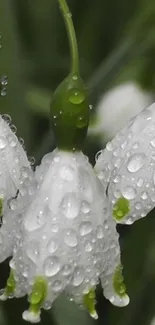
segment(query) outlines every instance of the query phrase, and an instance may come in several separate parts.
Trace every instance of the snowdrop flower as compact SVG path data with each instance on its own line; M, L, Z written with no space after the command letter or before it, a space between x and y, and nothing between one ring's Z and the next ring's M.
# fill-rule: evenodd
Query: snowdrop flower
M27 158L26 154L23 148L18 139L14 133L16 130L15 126L11 125L11 118L7 115L3 115L5 116L0 116L0 220L1 224L0 233L0 263L8 257L12 255L13 247L15 243L15 233L20 228L19 226L21 218L21 214L24 207L27 203L27 198L25 198L26 184L27 181L29 186L28 179L31 178L33 173L31 169L30 163Z
M57 149L43 157L41 165L36 170L36 177L38 184L36 193L33 201L28 208L23 220L23 232L19 247L14 253L13 259L11 263L15 277L15 288L14 295L21 296L26 293L29 295L30 306L29 310L23 313L23 319L33 322L38 322L40 319L40 308L49 308L60 293L65 290L71 299L80 304L84 304L87 308L92 316L96 318L94 290L100 277L104 292L105 297L111 301L115 306L124 306L128 304L129 299L126 293L120 266L120 251L117 233L115 223L111 217L109 219L109 212L106 197L103 199L101 184L88 161L87 157L81 152L65 152Z
M95 169L104 187L107 188L107 192L108 198L111 204L111 213L116 221L122 223L131 224L138 219L146 216L148 212L154 208L155 204L155 103L145 109L138 115L132 119L128 125L120 132L116 136L113 140L106 145L106 149L100 152L97 156Z
M141 89L136 83L132 82L126 82L115 87L110 90L105 94L101 98L96 109L96 123L94 126L90 127L89 132L92 134L97 134L101 135L101 141L103 137L103 143L112 139L116 134L119 131L128 123L131 118L135 116L139 113L145 108L152 104L153 100L153 95Z

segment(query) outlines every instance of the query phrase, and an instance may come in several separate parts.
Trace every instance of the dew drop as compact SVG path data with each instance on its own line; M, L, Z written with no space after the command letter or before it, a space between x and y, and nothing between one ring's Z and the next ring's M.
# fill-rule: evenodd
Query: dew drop
M74 230L70 229L68 229L65 233L64 237L64 241L67 246L72 247L76 247L78 243L76 233Z
M18 140L16 136L12 134L13 135L10 135L7 137L9 145L12 147L15 147L17 144Z
M57 256L53 256L51 257L47 257L45 261L44 266L45 275L48 277L56 275L59 271L60 269L60 265L59 260Z
M146 192L144 192L141 194L141 198L144 200L145 200L149 197L148 196Z
M125 187L122 191L122 195L127 199L130 200L135 198L137 193L136 192L136 191L133 187L129 186Z
M84 99L85 101L85 96L83 92L82 92L78 89L74 88L74 89L69 90L69 101L73 104L79 104L83 103Z
M83 201L82 204L81 211L85 214L89 213L90 211L90 206L88 202L87 201Z
M58 246L57 242L53 239L51 240L50 240L47 246L47 248L50 254L51 254L55 253L58 247Z
M145 154L134 154L129 160L127 166L128 171L134 173L140 170L143 166L145 162L145 158L146 158Z
M17 132L17 129L15 125L11 125L10 128L14 134L15 133Z
M7 114L3 114L2 117L5 122L9 124L11 123L11 117Z
M30 242L29 244L28 242L28 246L24 249L26 249L27 256L32 260L32 262L36 263L38 259L40 254L39 253L39 248L38 244L34 242Z
M63 209L63 213L67 219L74 219L78 217L80 209L80 202L77 197L77 194L75 193L70 193L66 194L61 204L61 205Z
M100 224L97 228L97 237L98 239L102 239L104 236L104 231L102 226Z
M58 281L53 282L52 286L52 290L57 293L58 292L60 292L62 288L62 284L61 281L57 280Z
M155 138L153 138L150 142L151 145L154 149L155 147Z
M7 142L5 138L6 137L0 136L0 149L4 149L6 147L7 143Z
M91 242L87 241L84 246L85 248L86 253L87 252L91 252L93 248Z
M139 178L137 182L137 186L140 187L144 186L143 185L143 181L144 182L142 178Z
M74 272L73 277L73 286L77 286L81 285L84 279L84 271L82 267L80 268L81 267L77 267Z
M108 151L112 151L113 150L113 146L111 142L109 142L106 144L106 148Z
M61 178L65 181L72 181L74 178L74 171L72 167L68 166L64 166L60 168L59 173Z
M102 150L101 150L97 152L95 156L95 161L97 162L99 158L102 153Z
M90 232L91 234L92 228L92 223L88 221L89 222L85 221L87 222L82 222L80 225L80 234L81 236L85 236L89 234Z
M72 266L69 264L65 264L62 269L62 275L65 276L69 276L72 272Z

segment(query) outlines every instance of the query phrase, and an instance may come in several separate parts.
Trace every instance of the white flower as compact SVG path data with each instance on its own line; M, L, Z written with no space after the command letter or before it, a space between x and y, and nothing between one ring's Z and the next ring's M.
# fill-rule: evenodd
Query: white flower
M24 208L28 202L28 197L25 198L26 193L25 193L30 185L30 179L32 178L33 174L31 167L24 150L13 131L15 131L15 127L12 125L10 125L10 118L7 114L4 117L0 116L0 220L1 224L0 233L0 262L1 262L11 255L13 251L13 247L15 243L15 234L20 231L20 227L21 215Z
M131 118L135 116L148 106L152 104L153 100L153 95L141 89L138 85L133 82L126 82L115 87L108 91L100 100L96 109L96 124L90 128L90 133L95 134L100 134L102 139L103 137L103 143L112 139L116 134L119 131L126 125Z
M109 215L108 207L106 197L103 198L104 192L101 184L88 161L87 157L81 152L72 153L60 151L56 149L53 153L49 153L42 159L42 163L37 169L35 174L38 185L36 193L33 201L28 208L23 220L21 241L17 249L15 250L13 258L10 264L15 275L13 284L15 296L29 295L30 306L29 310L23 313L23 318L32 322L38 322L40 319L40 307L48 309L60 293L65 290L68 296L76 302L80 304L84 304L94 318L96 318L94 290L100 278L104 291L104 295L108 299L115 305L120 306L128 305L129 299L126 293L120 266L120 251L117 232L115 227L115 223Z
M111 213L118 222L130 224L142 217L146 216L148 212L152 210L155 205L155 103L154 103L130 121L130 123L120 132L116 136L111 142L107 143L106 148L97 155L97 159L95 169L99 177L105 188L107 187L107 193L111 206Z

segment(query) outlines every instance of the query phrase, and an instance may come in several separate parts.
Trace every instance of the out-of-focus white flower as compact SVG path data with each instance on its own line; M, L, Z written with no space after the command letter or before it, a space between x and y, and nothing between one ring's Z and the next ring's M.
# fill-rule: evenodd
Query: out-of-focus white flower
M15 241L15 236L20 229L19 225L21 220L21 215L24 208L28 203L28 188L30 186L31 180L33 177L33 172L31 169L30 163L22 146L17 137L14 133L16 129L11 123L10 117L6 114L4 117L0 116L0 216L1 220L0 237L0 262L1 262L12 254Z
M23 219L22 230L22 236L18 246L15 250L12 261L10 263L14 276L11 274L8 286L10 282L15 296L29 295L30 308L23 313L23 318L34 323L40 321L40 308L50 309L54 301L61 292L65 290L70 299L72 299L79 304L84 304L89 311L92 317L97 318L95 307L95 297L94 290L100 278L104 291L104 295L108 299L115 305L120 306L128 305L129 299L125 291L121 270L119 242L114 220L109 216L108 203L105 196L103 200L104 191L101 183L96 176L91 165L89 164L88 159L82 152L76 152L72 153L60 151L57 149L52 153L45 155L40 166L36 170L35 176L38 183L37 190L33 201L30 205Z
M147 215L148 212L152 210L155 205L155 103L154 103L131 120L129 124L120 132L116 136L113 140L106 145L106 149L100 152L97 156L95 169L104 187L107 188L107 193L111 206L111 213L116 221L122 223L131 224L135 221Z
M128 123L130 119L140 113L143 109L147 107L153 103L153 95L141 89L136 83L132 82L126 82L115 87L108 91L100 100L96 109L96 123L94 126L90 127L89 132L93 134L99 134L103 139L103 143L112 139L116 134L119 131Z

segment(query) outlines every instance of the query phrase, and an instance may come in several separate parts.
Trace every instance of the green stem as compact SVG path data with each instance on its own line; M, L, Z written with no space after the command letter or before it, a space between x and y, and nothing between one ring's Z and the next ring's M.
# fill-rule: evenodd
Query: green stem
M66 0L58 0L59 5L62 12L63 17L65 22L69 40L70 45L71 57L72 55L71 71L72 75L79 75L79 58L78 49L77 40L73 23L72 19L72 15L67 4Z

